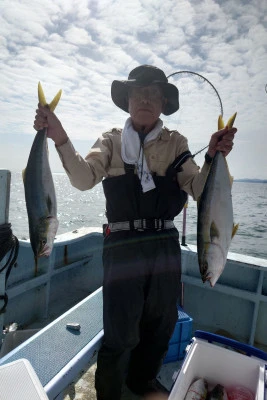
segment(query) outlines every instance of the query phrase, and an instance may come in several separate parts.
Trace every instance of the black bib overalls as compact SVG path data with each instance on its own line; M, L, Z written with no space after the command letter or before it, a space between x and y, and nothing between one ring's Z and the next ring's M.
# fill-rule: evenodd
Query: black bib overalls
M121 395L121 388L127 370L126 381L127 385L135 392L141 394L145 389L148 381L155 378L161 365L177 320L177 304L180 292L181 258L178 232L175 228L162 230L151 229L143 230L128 230L109 233L105 236L103 254L104 277L103 286L104 314L104 342L98 354L96 377L95 383L98 399L109 400L119 400ZM172 164L164 177L153 176L156 188L143 194L139 178L134 172L133 166L125 165L126 174L120 176L104 179L103 184L104 191L106 198L106 209L108 222L132 221L138 219L144 219L148 221L153 219L172 220L181 211L186 200L186 194L178 187L176 174L179 166L175 169Z

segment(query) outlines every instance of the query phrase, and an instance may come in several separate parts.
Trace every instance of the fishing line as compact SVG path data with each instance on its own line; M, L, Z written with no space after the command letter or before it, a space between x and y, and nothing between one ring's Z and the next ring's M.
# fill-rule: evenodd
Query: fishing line
M6 255L10 252L8 259L4 266L0 269L0 273L6 269L5 282L5 288L12 268L16 261L18 254L19 246L19 242L16 236L14 236L12 232L10 223L7 223L0 225L0 263ZM0 314L5 312L8 301L7 293L3 294L5 295L0 295L0 300L4 300L4 306L0 310Z

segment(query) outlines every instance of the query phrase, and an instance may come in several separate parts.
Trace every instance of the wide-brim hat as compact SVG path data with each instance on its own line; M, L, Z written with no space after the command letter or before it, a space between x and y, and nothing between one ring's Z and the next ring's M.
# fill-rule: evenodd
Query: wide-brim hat
M167 101L162 111L163 115L171 115L179 109L179 92L176 86L172 84L168 83L168 80L164 72L160 69L156 67L149 65L141 65L132 70L129 75L127 80L120 81L118 80L113 80L111 87L111 95L112 99L116 106L117 106L128 113L128 91L129 87L142 87L151 85L156 84L162 88L163 94Z

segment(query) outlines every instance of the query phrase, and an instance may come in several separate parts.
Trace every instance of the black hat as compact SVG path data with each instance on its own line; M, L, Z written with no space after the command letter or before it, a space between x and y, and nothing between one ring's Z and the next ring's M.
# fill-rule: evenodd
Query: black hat
M116 106L117 106L128 113L128 87L141 87L148 86L153 84L157 84L162 88L164 97L168 100L162 112L166 115L170 115L175 112L179 109L179 93L177 88L175 85L168 83L168 79L162 70L156 67L149 65L142 65L137 67L131 71L126 81L122 81L114 80L111 86L111 95L112 99Z

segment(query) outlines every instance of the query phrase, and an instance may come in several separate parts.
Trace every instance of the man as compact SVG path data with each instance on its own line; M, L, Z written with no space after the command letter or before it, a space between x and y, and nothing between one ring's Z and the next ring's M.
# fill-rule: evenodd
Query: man
M237 130L225 128L212 135L202 170L194 162L188 149L187 140L176 131L171 131L164 127L159 115L170 115L179 109L178 89L168 81L163 71L150 65L141 65L130 72L127 81L113 81L111 88L111 97L116 106L130 114L123 129L113 129L100 137L84 159L75 151L65 131L56 116L48 110L39 105L34 125L35 129L47 128L47 133L54 141L65 169L73 186L81 190L90 189L104 178L103 187L106 200L106 212L108 223L105 232L103 255L104 277L103 285L104 317L104 342L99 352L95 383L98 400L120 400L122 382L126 379L126 384L133 393L143 395L155 389L155 379L165 354L177 320L177 304L179 300L181 265L179 237L178 232L173 223L173 219L182 209L186 198L185 191L196 200L202 192L209 168L209 164L217 151L222 151L225 157L232 148L234 135Z

